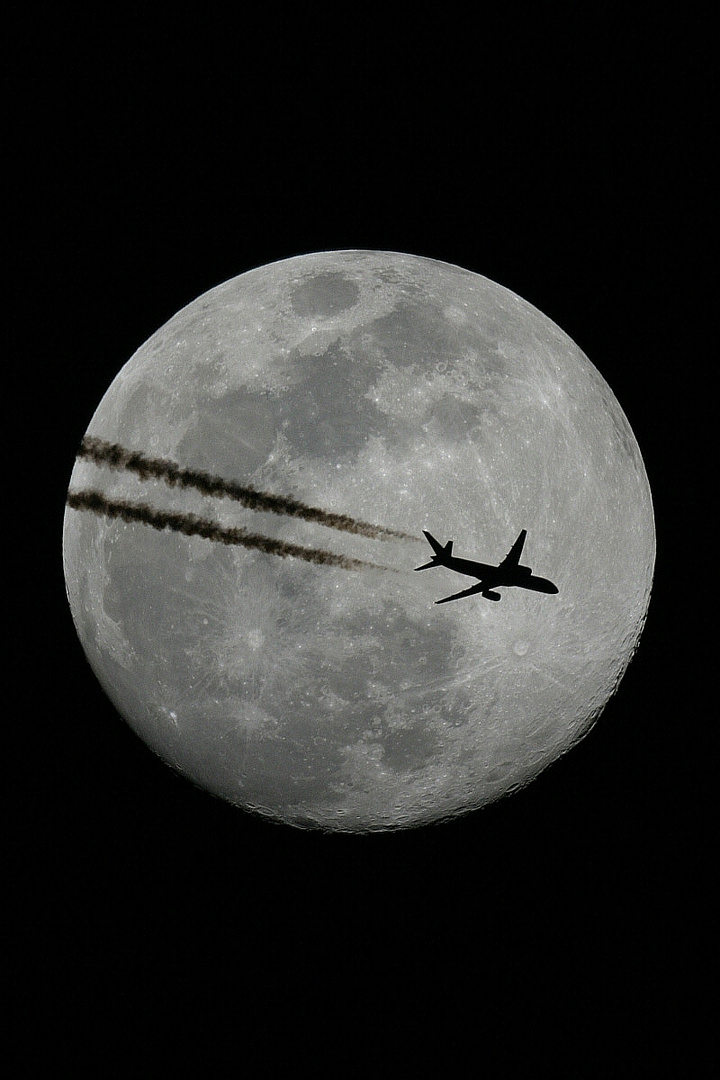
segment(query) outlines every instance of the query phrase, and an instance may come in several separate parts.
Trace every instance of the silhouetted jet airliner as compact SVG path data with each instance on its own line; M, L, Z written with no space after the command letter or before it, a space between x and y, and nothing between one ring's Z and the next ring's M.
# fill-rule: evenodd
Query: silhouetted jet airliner
M453 540L448 541L443 547L428 531L422 530L435 553L431 561L414 570L423 570L438 566L443 566L460 573L480 579L477 584L463 591L446 597L435 602L440 604L479 593L485 598L494 601L501 601L501 595L490 590L502 586L517 586L531 590L549 594L558 593L558 588L549 580L533 575L530 567L520 565L519 560L527 533L523 529L507 555L498 566L494 566L452 556Z

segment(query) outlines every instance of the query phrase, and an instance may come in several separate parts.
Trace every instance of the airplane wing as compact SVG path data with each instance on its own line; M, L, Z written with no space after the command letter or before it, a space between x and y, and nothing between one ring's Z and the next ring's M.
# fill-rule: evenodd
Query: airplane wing
M445 603L482 592L487 586L480 582L475 585L465 590L436 601L434 602L437 604L441 604Z
M505 558L500 565L504 568L512 567L518 565L527 534L527 530L523 529Z

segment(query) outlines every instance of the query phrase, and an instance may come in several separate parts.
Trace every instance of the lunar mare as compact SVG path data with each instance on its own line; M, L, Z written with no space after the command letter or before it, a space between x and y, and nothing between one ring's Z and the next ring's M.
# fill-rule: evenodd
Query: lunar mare
M146 743L173 767L218 797L295 826L353 832L420 825L478 808L525 784L586 734L615 690L639 641L649 602L656 549L651 495L639 448L624 413L602 376L567 335L530 304L480 275L434 260L390 252L338 251L302 256L252 270L203 294L157 331L121 369L93 415L72 474L62 542L66 585L74 622L89 662L119 712ZM557 596L504 588L500 604L475 596L438 608L434 599L469 584L448 569L412 573L426 551L416 539L426 528L464 557L498 564L522 528L528 530L523 560L558 584ZM278 499L276 511L223 492L221 485ZM379 524L355 531L327 529L333 519ZM329 561L283 556L302 550L330 552ZM290 513L298 505L319 514ZM94 505L78 505L84 491Z

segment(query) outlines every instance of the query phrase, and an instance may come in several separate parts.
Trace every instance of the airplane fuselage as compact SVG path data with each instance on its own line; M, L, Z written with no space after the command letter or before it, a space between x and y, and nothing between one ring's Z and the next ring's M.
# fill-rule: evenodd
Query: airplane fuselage
M556 586L547 579L532 574L531 567L520 565L503 569L502 565L495 566L452 556L440 565L442 565L454 571L480 580L489 588L518 586L541 592L554 593L558 591Z
M549 580L532 574L531 568L520 564L519 559L526 536L526 531L522 530L511 550L499 565L492 565L457 557L452 554L452 540L443 546L430 534L424 530L426 537L434 552L431 562L415 569L422 570L437 566L441 566L478 580L478 584L470 588L435 602L440 603L479 593L486 599L497 601L501 600L501 595L493 590L499 587L518 587L548 594L556 594L558 590L557 586Z

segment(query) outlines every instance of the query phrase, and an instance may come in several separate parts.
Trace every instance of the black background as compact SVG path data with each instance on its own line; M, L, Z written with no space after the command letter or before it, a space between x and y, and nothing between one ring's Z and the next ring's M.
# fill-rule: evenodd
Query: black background
M478 1074L497 1067L525 1076L547 1067L574 1075L629 1075L661 1063L678 1073L707 1058L710 1032L711 724L697 674L709 653L698 579L708 549L699 454L693 447L711 367L700 337L709 255L710 30L669 5L643 23L618 7L556 3L462 11L409 6L360 13L342 8L237 16L184 7L160 21L130 8L11 16L5 82L10 121L4 148L12 288L4 393L10 432L9 534L22 559L9 554L5 609L14 651L6 689L8 828L10 1034L26 1062L169 1071L178 1061L220 1076L252 1068L255 1075L292 1075L301 1068L384 1076L417 1062L433 1074ZM118 369L156 328L203 291L254 266L310 251L351 247L404 251L456 263L498 281L531 302L571 335L611 384L637 435L655 499L658 552L653 598L639 653L591 736L520 794L454 823L396 834L355 837L305 833L257 820L198 791L152 756L114 713L86 663L65 600L60 550L63 504L75 452L96 406Z

